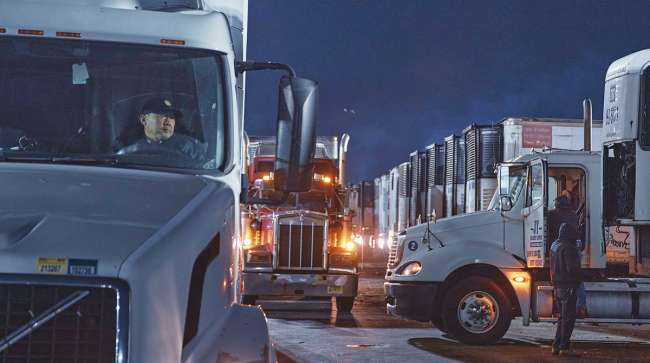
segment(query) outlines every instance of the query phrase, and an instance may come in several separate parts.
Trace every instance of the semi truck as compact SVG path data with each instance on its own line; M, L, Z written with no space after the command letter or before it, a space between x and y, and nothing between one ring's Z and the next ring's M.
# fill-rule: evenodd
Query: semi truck
M344 170L349 136L345 134L340 137L317 136L313 162L314 177L308 191L292 193L281 203L254 203L242 211L242 222L245 233L243 247L244 261L243 284L243 302L250 304L262 299L295 298L327 298L336 297L337 312L350 312L357 294L358 280L357 270L358 250L351 237L351 216L345 206ZM275 160L275 137L251 137L249 147L250 160L248 193L250 197L262 200L269 199L271 194L277 193L273 185L274 174L272 166Z
M589 151L592 127L590 106L585 107L584 151L553 150L537 151L500 163L497 172L498 186L488 210L444 219L430 225L422 224L408 229L399 236L388 264L385 286L388 313L409 319L428 321L463 342L470 344L490 344L499 340L507 331L513 318L519 316L525 326L533 322L554 321L553 291L549 274L549 249L552 242L549 238L548 214L555 208L555 197L569 195L581 223L579 245L584 246L581 259L585 280L588 316L579 322L640 324L650 322L650 279L646 278L648 271L648 261L643 254L648 248L646 215L648 199L640 181L649 176L647 161L644 157L644 87L645 68L650 62L650 51L643 51L614 62L607 72L602 151ZM634 250L629 269L621 276L620 271L609 268L606 239L607 230L632 227L634 234Z
M0 6L0 148L0 320L0 360L22 362L46 361L157 362L276 362L263 310L240 304L241 232L239 226L243 158L244 72L265 69L284 69L287 73L279 81L278 144L283 162L275 162L276 189L286 193L301 191L312 177L309 167L317 112L318 83L296 77L287 65L246 61L247 0L170 1L2 0Z
M646 184L650 178L650 95L648 91L650 84L650 49L628 55L612 63L607 72L604 92L602 168L603 187L602 216L603 226L608 237L612 237L606 247L630 248L629 271L641 275L650 275L650 200L649 189ZM617 234L622 237L616 238Z

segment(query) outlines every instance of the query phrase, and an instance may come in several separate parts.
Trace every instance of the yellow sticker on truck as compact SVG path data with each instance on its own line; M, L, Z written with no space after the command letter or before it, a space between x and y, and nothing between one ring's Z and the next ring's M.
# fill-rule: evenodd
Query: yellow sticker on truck
M66 258L50 258L40 257L37 259L36 270L37 273L48 274L67 274L68 266L68 262Z
M39 257L36 264L36 273L62 275L66 274L71 275L86 276L97 275L98 271L98 261L90 259L61 258Z

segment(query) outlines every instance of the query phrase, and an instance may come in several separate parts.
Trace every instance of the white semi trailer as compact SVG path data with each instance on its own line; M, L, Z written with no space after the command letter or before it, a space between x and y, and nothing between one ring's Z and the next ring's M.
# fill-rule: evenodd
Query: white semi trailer
M426 220L432 221L443 216L443 208L445 160L445 144L431 144L425 148L427 156L427 167L426 206Z
M242 175L244 71L287 66L246 62L247 0L179 1L1 0L0 5L0 165L0 303L3 324L0 328L0 361L203 362L276 362L263 312L258 308L238 304L241 266L239 217ZM295 171L308 165L316 112L317 84L291 75L281 78L281 94L293 99L280 98L278 148L285 163L275 164L276 188L289 192L301 190L300 180L312 180L312 175Z
M642 183L650 177L649 158L644 146L647 125L643 106L645 70L650 62L650 51L644 51L615 62L608 72L605 96L605 120L604 152L551 150L523 155L500 165L498 171L498 188L488 210L439 220L436 224L423 224L409 228L396 241L388 265L385 287L388 312L409 319L433 322L436 326L467 344L487 344L496 342L504 335L514 317L521 316L524 324L553 320L553 296L549 273L549 250L551 242L548 236L547 214L554 206L553 200L565 190L571 193L578 213L584 222L584 250L582 256L589 315L585 322L638 324L650 322L650 280L642 277L648 274L648 221L650 217L647 192ZM618 225L633 226L635 233L635 262L625 277L611 278L604 235L607 230ZM588 150L589 133L585 137Z
M455 135L450 135L444 139L445 143L445 152L444 199L443 203L444 207L444 216L445 218L465 213L465 140Z

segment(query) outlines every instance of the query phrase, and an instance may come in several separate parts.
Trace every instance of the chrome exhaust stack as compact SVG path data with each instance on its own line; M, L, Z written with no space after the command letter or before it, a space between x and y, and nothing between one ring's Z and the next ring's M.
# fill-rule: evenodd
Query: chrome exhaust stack
M591 99L587 98L583 100L583 109L584 131L584 135L583 150L590 151L592 147L592 129L593 125L592 118L592 104Z
M338 170L338 184L345 187L346 179L346 170L348 145L350 137L347 133L343 133L340 139L339 147Z

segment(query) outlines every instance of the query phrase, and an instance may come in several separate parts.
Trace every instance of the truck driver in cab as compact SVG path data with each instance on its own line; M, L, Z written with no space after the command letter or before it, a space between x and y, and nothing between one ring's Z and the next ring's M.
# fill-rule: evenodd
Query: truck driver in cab
M171 100L163 98L155 97L146 101L141 109L138 120L143 127L144 137L132 144L119 150L118 154L124 155L133 154L145 154L163 152L188 157L194 160L199 161L203 160L206 154L206 145L198 142L195 138L179 133L175 133L176 125L177 121L181 119L182 115L181 111L175 108Z

